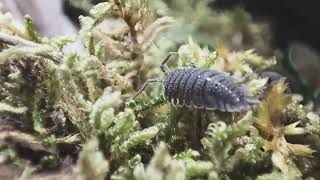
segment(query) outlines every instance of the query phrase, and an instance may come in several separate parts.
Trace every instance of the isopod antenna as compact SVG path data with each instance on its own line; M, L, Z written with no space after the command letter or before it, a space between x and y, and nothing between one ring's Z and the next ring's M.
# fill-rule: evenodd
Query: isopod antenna
M168 74L170 70L169 69L166 64L171 58L172 55L177 54L176 52L169 52L169 54L167 56L163 61L160 66L161 71L166 75ZM147 86L148 85L152 83L157 83L162 82L162 79L148 79L141 87L133 98L134 99L144 91Z
M178 53L174 52L169 52L169 54L167 56L163 61L160 66L161 71L166 75L168 74L170 70L169 69L166 63L170 60L171 60L172 55L176 55Z

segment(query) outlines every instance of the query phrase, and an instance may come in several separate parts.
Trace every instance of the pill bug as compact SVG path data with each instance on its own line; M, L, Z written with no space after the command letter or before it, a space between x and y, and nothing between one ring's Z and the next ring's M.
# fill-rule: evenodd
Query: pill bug
M285 79L285 82L287 85L288 86L286 90L286 93L292 93L291 82L290 83L289 79L282 75L276 72L270 71L265 71L261 73L260 77L264 78L268 78L267 85L267 89L272 88L279 80L284 79Z
M160 67L165 74L164 80L150 79L146 81L135 97L144 90L148 83L157 82L162 82L164 86L164 95L167 100L174 105L190 107L198 109L214 110L218 110L226 112L238 112L246 110L249 110L252 105L259 103L259 100L253 97L245 87L227 74L219 71L206 69L195 68L177 69L170 72L166 66L166 62L170 59L170 54L162 63Z
M262 72L260 76L264 78L268 78L268 82L267 83L272 86L272 85L278 81L279 80L285 77L276 72L270 71L265 71L263 72Z

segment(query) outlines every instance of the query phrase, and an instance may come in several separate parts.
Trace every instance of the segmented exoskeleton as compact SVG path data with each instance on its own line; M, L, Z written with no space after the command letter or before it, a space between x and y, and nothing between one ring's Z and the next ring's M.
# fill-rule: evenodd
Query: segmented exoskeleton
M227 74L219 71L214 70L194 68L178 69L171 72L168 69L165 64L170 58L170 53L159 68L166 74L164 80L149 79L146 82L138 92L137 95L141 93L150 82L163 82L164 86L164 94L167 100L174 105L192 107L197 109L216 110L231 112L237 112L250 109L251 105L256 104L260 101L253 97L251 95L245 87Z

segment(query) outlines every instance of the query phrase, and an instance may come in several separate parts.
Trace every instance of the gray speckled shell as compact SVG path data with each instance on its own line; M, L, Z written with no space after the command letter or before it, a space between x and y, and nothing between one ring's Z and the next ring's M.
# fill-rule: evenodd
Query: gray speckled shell
M165 97L174 105L193 107L198 109L217 110L229 112L237 112L250 109L250 106L259 102L256 98L252 97L245 87L241 84L237 83L234 79L225 73L213 70L191 68L189 69L178 69L169 73L164 80L165 93Z

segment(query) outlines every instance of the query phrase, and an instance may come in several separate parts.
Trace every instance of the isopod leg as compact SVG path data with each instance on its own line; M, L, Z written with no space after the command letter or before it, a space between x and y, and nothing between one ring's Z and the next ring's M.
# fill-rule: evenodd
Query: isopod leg
M160 79L148 79L142 86L137 93L133 98L134 99L135 98L142 93L142 92L146 87L149 83L162 82L162 80Z

